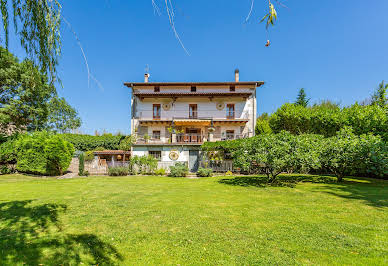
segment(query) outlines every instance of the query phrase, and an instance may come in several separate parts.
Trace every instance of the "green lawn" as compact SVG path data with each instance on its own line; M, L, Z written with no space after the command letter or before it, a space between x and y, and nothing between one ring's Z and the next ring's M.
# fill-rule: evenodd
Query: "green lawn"
M243 177L230 178L218 177L191 180L180 178L156 177L124 177L120 178L96 177L63 180L29 177L18 175L0 176L0 265L60 265L97 264L101 265L168 264L180 265L195 264L223 265L238 264L274 264L279 265L302 264L349 264L379 265L388 264L388 181L368 179L349 179L338 185L331 177L301 176L304 182L291 182L297 177L287 176L290 181L276 186L265 186L261 178Z

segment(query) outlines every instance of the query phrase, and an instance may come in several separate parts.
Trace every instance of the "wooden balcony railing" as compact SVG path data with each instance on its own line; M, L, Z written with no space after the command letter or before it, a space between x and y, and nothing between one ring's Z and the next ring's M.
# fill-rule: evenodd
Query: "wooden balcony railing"
M192 143L190 144L197 143L203 143L203 136L200 134L178 134L177 137L177 143Z

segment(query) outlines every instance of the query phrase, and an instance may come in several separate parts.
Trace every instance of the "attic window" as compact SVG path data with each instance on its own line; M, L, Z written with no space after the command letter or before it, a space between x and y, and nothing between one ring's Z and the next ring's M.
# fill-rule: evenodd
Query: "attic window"
M230 86L230 90L231 92L235 92L235 86Z
M197 90L196 86L191 86L191 92L196 92Z
M159 86L155 86L154 88L154 92L160 92L160 87Z

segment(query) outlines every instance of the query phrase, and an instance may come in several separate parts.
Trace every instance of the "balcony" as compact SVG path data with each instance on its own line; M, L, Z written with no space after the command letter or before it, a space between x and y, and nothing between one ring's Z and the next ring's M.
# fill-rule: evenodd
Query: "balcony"
M249 120L249 113L247 112L238 113L237 111L225 112L223 114L217 113L216 115L210 116L215 110L210 110L207 112L203 111L201 112L199 111L187 112L176 110L178 111L171 111L168 113L157 114L159 113L154 114L150 111L145 111L137 112L137 115L133 118L142 121L169 121L182 119L203 120Z
M182 134L176 134L174 138L174 134L167 137L151 137L147 135L136 135L136 144L141 145L162 145L166 144L175 145L193 145L197 144L200 145L207 141L210 141L208 133L207 135L200 134L184 133ZM213 134L213 141L218 141L233 140L247 138L250 136L247 134L241 134L228 133L224 134Z

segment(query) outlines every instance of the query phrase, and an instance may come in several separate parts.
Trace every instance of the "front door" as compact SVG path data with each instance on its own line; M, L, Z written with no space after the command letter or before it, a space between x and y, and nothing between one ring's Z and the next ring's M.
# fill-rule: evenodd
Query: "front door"
M189 168L190 172L196 172L198 170L199 164L199 151L189 151Z

